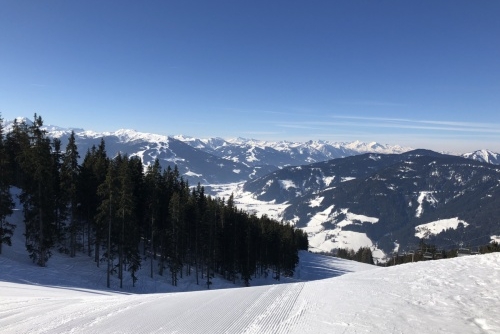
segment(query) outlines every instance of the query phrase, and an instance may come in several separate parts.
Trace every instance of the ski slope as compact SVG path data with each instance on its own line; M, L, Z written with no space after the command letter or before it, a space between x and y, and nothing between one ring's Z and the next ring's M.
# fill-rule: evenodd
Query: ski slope
M123 294L109 291L64 287L30 284L6 282L0 274L0 332L5 333L289 333L500 333L500 253L404 265L349 273L338 277L320 280L242 288L176 293L138 294Z
M82 253L72 259L56 252L45 268L36 267L28 258L22 240L22 229L16 229L12 247L4 247L0 260L0 333L329 333L500 333L500 253L407 264L394 267L384 268L303 252L294 276L278 282L269 277L251 280L252 287L240 288L242 282L236 284L215 278L212 286L218 290L206 290L202 283L198 286L190 275L181 279L178 288L169 284L168 275L149 278L149 268L145 262L135 288L129 280L125 280L123 290L119 290L116 276L112 281L112 289L106 289L105 269L96 267L90 258ZM13 218L19 218L20 212L16 212Z

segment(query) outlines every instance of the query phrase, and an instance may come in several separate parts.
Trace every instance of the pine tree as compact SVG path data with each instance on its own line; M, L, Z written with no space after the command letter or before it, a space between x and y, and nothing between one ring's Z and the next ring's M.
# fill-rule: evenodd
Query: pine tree
M68 253L68 248L65 242L65 222L67 218L67 208L65 202L65 195L61 183L61 167L62 163L61 142L57 137L52 140L52 185L53 193L54 215L54 220L56 231L56 241L60 243L59 251Z
M22 150L20 157L20 165L23 169L24 173L24 177L22 191L20 199L23 204L24 214L24 218L26 229L27 249L33 261L43 267L51 255L51 249L55 243L56 235L56 227L54 221L53 180L53 164L50 141L46 136L45 131L41 129L43 122L41 117L35 114L33 125L29 127L28 132L30 142L30 146Z
M10 172L9 177L12 185L21 188L24 181L24 171L21 165L22 155L30 146L30 140L28 134L28 128L26 122L19 122L16 118L13 124L12 130L6 134L5 143L5 148L7 163L6 169Z
M97 194L97 189L98 185L96 179L93 174L92 167L92 163L91 159L93 158L92 151L95 153L96 147L93 145L92 150L88 149L80 169L78 180L77 195L79 204L78 211L78 215L82 221L82 224L86 226L87 236L87 247L88 257L92 256L92 245L94 241L92 230L94 226L94 218L96 214L97 202L98 197Z
M0 254L2 254L2 244L11 245L11 239L15 226L7 221L6 217L12 214L14 205L10 191L8 163L6 150L4 145L3 124L3 120L0 114Z
M163 181L160 164L157 158L153 164L148 166L145 177L145 194L147 213L143 216L146 218L145 227L143 235L145 241L148 240L148 256L150 260L150 277L153 278L154 269L153 262L156 252L155 245L156 238L155 236L158 232L158 223L160 219L161 206L160 205L163 196L162 187ZM146 241L144 245L146 248Z
M76 243L77 245L76 237L78 228L76 220L78 204L77 189L79 177L80 167L78 163L79 155L77 148L74 131L72 131L65 151L61 167L61 173L60 182L63 193L64 205L68 208L69 214L69 224L68 228L70 244L69 247L70 256L73 257L76 255Z
M137 261L139 252L138 247L138 240L134 237L139 236L137 229L136 219L134 218L136 201L134 197L134 186L132 178L132 172L128 156L121 157L120 155L116 158L118 165L118 193L117 214L120 224L118 248L119 248L119 268L118 273L120 280L120 288L123 288L123 270L126 262L132 258L134 259L134 266L131 272L134 284L136 280L135 273L138 268Z
M181 265L181 261L179 252L180 234L179 232L181 223L181 206L179 193L174 193L170 200L169 205L169 213L171 221L170 223L171 227L169 234L169 259L170 257L169 266L171 272L172 282L172 286L177 286L178 277L178 273Z
M98 193L99 186L104 183L108 172L108 168L110 161L106 154L105 143L102 138L99 147L93 146L86 154L79 173L77 197L80 204L79 209L79 216L84 220L87 225L88 256L92 256L92 245L94 249L94 260L99 268L100 262L100 249L103 243L106 243L107 228L108 224L97 219L98 213L98 209L101 204L101 197Z
M122 172L122 192L124 197L129 197L129 199L123 198L123 204L130 200L130 214L125 222L124 239L125 261L128 265L127 270L130 272L134 287L137 280L136 272L140 269L142 260L140 254L139 246L144 229L142 217L145 215L145 192L143 168L143 163L138 156L129 157L126 166L126 170Z
M110 288L110 276L113 270L113 264L116 253L115 245L119 244L117 239L116 241L117 222L119 202L119 195L120 183L118 175L119 173L119 168L118 159L112 159L109 163L105 180L98 188L97 194L101 197L101 203L98 208L96 217L97 229L96 234L105 232L107 235L107 250L105 256L107 260L107 287ZM99 242L103 235L96 236L96 252L98 255Z

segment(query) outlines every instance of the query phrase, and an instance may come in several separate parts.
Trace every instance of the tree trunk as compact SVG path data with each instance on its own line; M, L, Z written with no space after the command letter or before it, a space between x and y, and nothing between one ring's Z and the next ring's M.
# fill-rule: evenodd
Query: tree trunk
M38 182L38 189L40 202L39 205L39 255L38 264L43 267L45 266L45 252L44 241L43 220L43 212L41 203L42 193L41 188L41 184L42 183Z

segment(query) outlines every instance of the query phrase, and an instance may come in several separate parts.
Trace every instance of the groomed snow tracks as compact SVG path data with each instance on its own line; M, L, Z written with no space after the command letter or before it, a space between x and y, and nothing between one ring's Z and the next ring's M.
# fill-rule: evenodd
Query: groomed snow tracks
M304 309L303 305L295 305L305 283L296 283L263 286L257 287L171 294L133 295L123 296L99 296L83 293L79 296L61 297L43 297L30 299L11 297L3 301L9 305L1 312L0 329L14 333L101 333L104 327L106 332L122 333L289 333L299 325Z

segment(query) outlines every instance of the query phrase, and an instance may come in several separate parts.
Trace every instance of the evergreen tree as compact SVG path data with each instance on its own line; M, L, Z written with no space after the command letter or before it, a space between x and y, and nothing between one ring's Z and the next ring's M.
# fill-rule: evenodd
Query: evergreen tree
M117 222L119 203L120 198L119 193L120 186L119 173L119 166L118 159L112 159L109 163L105 180L98 188L97 194L101 197L101 202L97 210L96 221L96 252L98 255L99 243L105 232L107 235L107 249L105 255L107 262L107 287L110 288L110 276L113 270L114 260L116 253L116 245L118 244L117 235L120 235L117 228ZM102 235L97 236L97 232Z
M6 134L5 144L5 148L7 163L6 168L10 173L9 178L11 184L19 188L22 188L24 180L24 171L21 165L22 155L30 146L30 140L28 134L28 128L26 122L20 122L16 119L13 124L12 130Z
M2 254L2 244L11 245L11 239L15 226L7 221L6 217L12 214L14 205L10 191L8 161L4 143L3 126L3 120L0 114L0 254Z
M70 244L69 247L70 256L73 257L76 255L76 246L77 242L76 237L78 228L76 220L77 218L78 198L77 190L79 177L80 167L78 163L79 155L77 148L74 131L72 131L64 154L61 169L61 186L65 205L68 209L69 215L69 224L68 228Z
M128 265L128 271L130 272L134 287L137 280L136 273L141 268L141 259L139 246L144 229L142 217L145 215L145 192L143 168L143 163L138 156L129 157L127 163L122 169L125 168L127 169L121 173L122 177L122 196L130 197L130 199L122 199L123 204L130 200L130 214L128 218L125 222L124 239L125 261Z
M150 277L153 278L153 261L155 258L156 251L155 246L156 235L158 230L157 225L160 220L161 205L160 205L163 193L162 188L163 181L160 164L158 159L155 159L154 164L148 166L145 177L145 199L146 207L145 222L143 231L144 241L148 240L148 256L150 260ZM146 241L143 246L146 247ZM145 248L143 252L147 252Z
M65 195L61 183L61 167L62 163L61 142L57 137L52 140L52 181L54 212L54 220L56 231L56 241L60 243L59 251L68 253L68 248L65 242L65 223L67 216L67 208L65 202Z
M177 286L178 276L180 270L182 265L181 258L179 250L180 246L180 232L182 221L182 216L181 202L180 198L179 193L174 193L170 200L169 207L170 225L171 227L169 233L169 244L170 248L168 252L170 261L169 262L169 266L171 273L172 281L172 285Z
M108 223L97 219L98 213L98 209L101 204L101 196L98 192L99 186L105 182L110 161L106 154L105 143L102 138L97 149L94 145L86 154L80 170L78 184L78 202L80 203L79 212L79 216L83 218L87 226L88 255L91 256L92 248L92 244L94 249L94 260L99 268L100 260L100 248L106 241Z
M119 241L118 245L119 251L119 268L118 272L120 280L120 288L123 288L123 270L126 263L133 259L134 264L131 268L131 274L135 285L136 280L135 273L140 266L140 261L138 245L139 241L138 225L135 217L137 200L134 197L134 185L132 177L132 170L130 161L127 156L122 157L119 155L116 159L119 166L118 175L119 181L117 211L120 223Z
M89 257L94 249L96 263L108 261L107 283L110 287L110 276L117 271L123 288L123 271L129 270L134 286L137 280L136 274L141 265L139 246L143 239L144 254L147 248L151 264L151 277L153 277L154 261L159 253L158 269L161 276L165 269L170 271L172 285L177 285L183 274L190 275L194 265L197 285L200 278L210 288L213 276L218 273L235 284L238 280L249 286L253 275L266 275L271 268L277 280L283 275L291 275L298 260L298 249L308 249L307 234L290 226L264 216L259 218L236 208L233 194L228 200L208 197L203 186L189 187L189 183L180 176L177 166L162 171L158 160L148 167L144 176L141 158L119 155L111 160L107 157L103 138L98 148L94 146L88 150L81 166L77 163L79 158L74 132L70 137L65 151L61 154L61 142L57 139L49 140L42 128L42 119L36 115L32 126L15 122L13 129L4 139L0 125L0 252L3 243L10 244L13 228L5 219L12 211L12 201L9 190L10 185L20 186L25 226L26 246L34 262L44 267L57 240L65 240L65 248L71 256L75 256L80 235L85 249L85 233ZM359 257L369 260L369 253L361 252Z
M47 261L51 255L51 249L55 243L56 235L56 227L54 221L53 180L53 164L50 141L46 136L45 131L41 129L43 123L42 118L35 114L33 125L29 127L28 132L30 142L30 146L23 149L19 158L21 166L24 172L22 191L20 199L23 204L24 214L24 219L26 227L26 246L32 260L41 266L46 266Z

